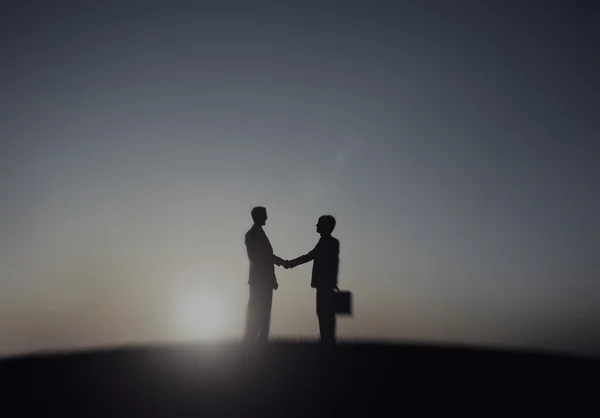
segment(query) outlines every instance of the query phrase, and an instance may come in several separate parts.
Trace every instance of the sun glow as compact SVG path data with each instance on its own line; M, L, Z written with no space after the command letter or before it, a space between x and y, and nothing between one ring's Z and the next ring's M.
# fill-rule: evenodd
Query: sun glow
M217 292L211 289L197 289L199 290L189 291L181 295L176 305L175 324L181 336L185 338L198 338L204 340L214 340L223 336L226 330L228 309L224 298Z

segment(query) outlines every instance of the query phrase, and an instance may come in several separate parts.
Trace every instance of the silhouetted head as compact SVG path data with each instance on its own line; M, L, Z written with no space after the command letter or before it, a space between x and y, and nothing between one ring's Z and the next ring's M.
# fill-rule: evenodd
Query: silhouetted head
M257 206L252 209L251 214L253 220L255 224L262 226L266 224L267 216L267 212L266 208L261 206Z
M317 233L324 235L330 235L333 231L336 225L336 219L331 215L325 215L320 217L316 226L317 228Z

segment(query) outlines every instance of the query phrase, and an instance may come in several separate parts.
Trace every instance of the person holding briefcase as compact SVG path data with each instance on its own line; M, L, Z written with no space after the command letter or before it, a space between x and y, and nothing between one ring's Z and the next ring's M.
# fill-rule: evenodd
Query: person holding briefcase
M282 263L283 268L289 269L313 260L311 287L316 289L316 309L319 323L320 335L320 343L327 345L333 345L336 341L335 333L336 327L335 304L335 292L337 288L339 261L339 241L331 235L336 225L336 219L330 215L325 215L320 217L316 226L316 232L322 236L314 249L308 253L292 260L287 260Z

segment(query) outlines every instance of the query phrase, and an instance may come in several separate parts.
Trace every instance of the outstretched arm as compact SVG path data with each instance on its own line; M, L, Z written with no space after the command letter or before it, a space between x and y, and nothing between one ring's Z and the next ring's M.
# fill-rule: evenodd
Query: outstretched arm
M278 266L281 266L285 264L285 260L284 260L279 257L275 255L273 255L273 263Z
M295 259L289 261L288 264L287 268L292 268L302 264L304 264L310 261L314 260L314 250L313 250L308 253Z

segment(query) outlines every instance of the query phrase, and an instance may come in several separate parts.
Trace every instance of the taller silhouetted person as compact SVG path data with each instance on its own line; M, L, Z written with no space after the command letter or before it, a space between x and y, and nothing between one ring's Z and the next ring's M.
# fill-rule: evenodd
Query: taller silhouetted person
M249 299L247 309L246 328L244 342L266 342L269 334L273 292L278 288L274 265L282 266L283 260L274 255L272 246L263 228L267 219L267 209L260 206L252 209L251 214L254 224L245 235L245 243L250 264L249 271Z
M334 217L330 215L326 215L320 217L316 226L316 232L320 234L321 238L313 250L308 253L293 260L283 262L285 268L291 268L308 262L313 260L311 287L316 289L316 309L319 322L320 336L321 343L326 344L335 344L335 335L336 323L335 312L333 308L333 301L334 291L337 287L339 262L339 254L340 250L339 241L331 235L336 225L336 221Z

